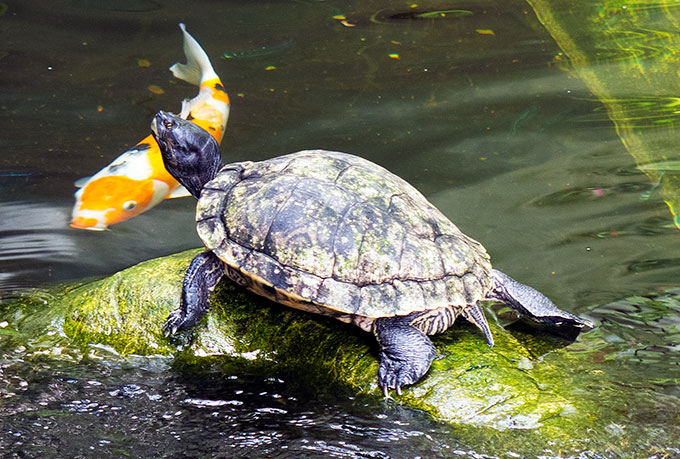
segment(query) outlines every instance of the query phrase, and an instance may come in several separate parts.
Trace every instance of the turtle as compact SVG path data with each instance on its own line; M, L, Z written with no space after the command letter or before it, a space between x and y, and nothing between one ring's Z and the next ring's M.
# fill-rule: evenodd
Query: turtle
M352 154L322 150L305 150L257 162L247 161L223 165L219 147L211 135L197 125L160 110L152 120L152 132L159 145L166 169L198 200L196 211L197 233L207 249L194 257L184 275L180 306L170 314L162 329L167 336L194 327L208 311L210 293L223 277L266 298L290 307L338 318L376 336L379 350L378 384L387 398L391 389L400 395L404 386L414 384L426 374L437 352L429 336L445 331L460 315L478 327L491 347L494 340L480 302L490 300L503 302L531 319L555 327L566 326L579 331L590 322L558 308L545 295L492 267L489 256L483 245L464 233L410 184L379 165Z

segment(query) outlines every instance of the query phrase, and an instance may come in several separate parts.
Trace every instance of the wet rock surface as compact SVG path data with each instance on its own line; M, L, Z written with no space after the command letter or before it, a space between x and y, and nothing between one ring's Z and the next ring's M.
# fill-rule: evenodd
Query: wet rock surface
M169 356L175 371L204 371L208 366L288 375L288 380L315 394L337 392L381 398L377 383L377 349L372 335L327 317L297 311L262 299L225 280L215 290L208 315L193 331L169 339L162 334L161 324L178 303L183 273L197 249L145 262L101 280L30 295L15 303L4 305L2 336L30 345L24 348L29 359L41 356L74 360L124 355ZM677 424L671 393L678 390L674 378L651 382L640 359L632 359L617 350L618 343L601 328L581 335L575 344L516 323L505 328L491 320L496 346L489 348L478 330L461 321L433 340L439 354L425 378L394 398L396 403L428 412L434 419L455 425L464 439L485 438L483 443L517 451L528 447L530 451L607 451L623 453L641 441L662 451L669 438L678 438L677 427L659 430L661 421ZM610 308L615 312L626 308L623 301ZM664 398L672 401L669 407L659 407ZM653 349L643 354L649 359ZM642 307L651 309L650 300Z

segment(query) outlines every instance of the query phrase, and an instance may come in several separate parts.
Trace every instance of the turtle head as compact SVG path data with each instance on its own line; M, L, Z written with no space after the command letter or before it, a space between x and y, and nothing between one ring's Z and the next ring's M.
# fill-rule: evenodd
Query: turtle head
M194 197L198 198L204 185L215 177L222 165L220 151L218 143L207 131L195 124L171 113L159 111L155 116L151 124L152 133L159 146L165 167L169 173L187 189Z

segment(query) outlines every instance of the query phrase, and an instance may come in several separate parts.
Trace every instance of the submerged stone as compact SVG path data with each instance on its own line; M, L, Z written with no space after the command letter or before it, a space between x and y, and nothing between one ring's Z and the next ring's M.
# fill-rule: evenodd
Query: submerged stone
M42 355L61 349L56 358L82 359L95 352L99 357L127 355L166 355L173 359L175 371L204 371L205 365L256 370L267 374L286 375L287 381L317 393L337 394L340 389L354 395L382 397L377 384L377 346L372 335L334 319L287 308L259 297L225 280L215 290L208 315L190 334L166 339L161 328L167 316L178 305L184 271L198 250L194 250L145 262L98 281L63 288L46 295L30 295L18 302L2 305L0 336L28 348L27 355L39 348ZM490 349L478 329L462 320L433 340L439 354L425 378L395 397L397 403L423 410L438 420L455 425L458 438L468 442L476 451L511 451L524 455L565 455L589 450L623 455L644 443L646 450L657 444L641 423L632 422L635 416L651 416L649 398L644 403L638 387L625 388L625 379L640 377L624 362L606 362L612 343L598 330L582 335L581 341L571 345L559 339L519 327L503 328L489 321L497 344ZM676 430L670 429L662 435L678 435Z

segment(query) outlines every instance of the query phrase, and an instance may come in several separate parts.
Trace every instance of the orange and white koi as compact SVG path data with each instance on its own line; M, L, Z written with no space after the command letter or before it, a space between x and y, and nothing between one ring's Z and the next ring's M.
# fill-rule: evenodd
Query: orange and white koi
M75 194L76 201L72 214L71 227L92 230L104 230L110 225L124 221L150 209L165 199L190 195L165 169L158 144L150 134L93 176L75 182L80 188ZM187 32L184 24L179 24L183 34L183 46L187 64L175 63L170 69L175 77L199 86L199 94L192 99L183 101L180 116L191 121L205 129L220 143L225 130L230 108L229 98L207 55L196 40Z

